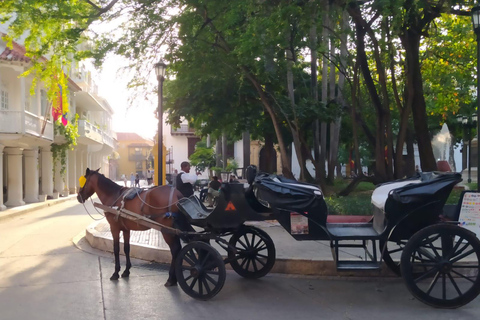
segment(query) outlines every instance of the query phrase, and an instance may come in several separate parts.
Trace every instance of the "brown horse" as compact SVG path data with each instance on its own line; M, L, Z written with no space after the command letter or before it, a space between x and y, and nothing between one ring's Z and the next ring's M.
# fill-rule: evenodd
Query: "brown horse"
M162 186L139 192L139 195L130 200L124 200L124 196L131 188L122 187L98 172L100 170L89 170L87 167L85 176L81 178L80 187L77 197L77 199L81 204L95 193L104 205L115 207L121 207L123 202L123 207L126 209L141 215L149 216L149 218L159 223L168 227L172 227L174 220L171 215L166 216L166 212L178 213L179 211L176 205L178 199L184 197L179 191L168 186ZM130 273L131 264L129 255L130 251L130 230L147 230L150 228L142 226L135 222L118 216L111 213L105 212L106 219L109 223L114 242L115 271L109 280L118 280L120 268L120 257L119 259L120 244L119 240L121 231L123 232L124 242L124 251L126 258L126 268L121 277L128 277ZM176 258L181 249L181 245L179 237L173 234L166 233L162 233L165 240L170 248L172 259L169 271L169 277L164 286L172 286L177 284L174 266Z

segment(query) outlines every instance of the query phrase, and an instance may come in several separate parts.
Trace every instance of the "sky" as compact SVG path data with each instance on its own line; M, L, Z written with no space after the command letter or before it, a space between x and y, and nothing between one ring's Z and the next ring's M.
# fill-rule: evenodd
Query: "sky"
M140 107L138 104L130 106L128 101L130 96L132 95L132 91L127 88L128 77L122 74L121 67L125 65L125 61L121 58L117 56L110 56L104 63L102 70L96 70L92 72L94 80L98 87L98 91L99 95L106 99L114 111L113 120L113 130L117 132L133 132L150 139L156 134L158 123L157 119L154 114L156 108L156 104L149 101L143 101Z
M116 55L110 54L105 60L101 70L96 70L92 65L90 68L92 72L93 78L98 87L98 94L107 100L114 111L113 120L113 130L117 132L133 132L139 134L145 138L152 139L156 134L158 126L158 121L154 114L157 107L157 97L152 97L151 101L143 100L143 97L136 99L134 105L129 105L129 97L133 95L133 91L127 87L128 81L131 77L122 73L121 68L127 65L126 59ZM98 33L102 34L106 33L114 37L119 35L113 31L118 29L120 25L126 18L110 21L99 21L94 23L93 30ZM150 79L152 85L156 85L155 72L151 72Z

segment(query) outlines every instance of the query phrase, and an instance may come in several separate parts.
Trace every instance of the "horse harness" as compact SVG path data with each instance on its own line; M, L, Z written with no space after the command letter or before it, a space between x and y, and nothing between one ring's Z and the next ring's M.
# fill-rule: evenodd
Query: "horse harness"
M145 205L154 209L163 209L168 207L154 207L145 202L148 193L152 191L154 188L145 189L143 188L133 187L135 188L130 188L122 192L118 198L114 201L112 207L113 207L121 197L121 206L117 207L117 210L119 211L125 208L125 202L133 199L138 196L141 202L140 210L140 214L143 214L143 209ZM173 217L175 218L175 213L172 212L173 198L175 188L171 187L169 196L168 209L167 213L160 213L145 215L144 216L149 219L154 220L159 217L164 216L168 218ZM118 223L120 215L118 213L115 218ZM142 192L145 195L143 200L141 196ZM122 225L126 228L124 224L122 219Z

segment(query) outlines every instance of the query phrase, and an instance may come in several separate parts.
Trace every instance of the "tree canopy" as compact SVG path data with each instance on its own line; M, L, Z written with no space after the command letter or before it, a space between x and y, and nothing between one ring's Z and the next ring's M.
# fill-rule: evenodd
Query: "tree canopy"
M161 55L169 64L165 98L170 121L177 124L184 116L203 135L240 137L245 130L257 137L273 136L281 156L283 173L291 177L291 143L301 166L300 178L324 183L327 175L333 176L332 168L339 165L339 148L345 148L341 154L363 154L369 149L375 183L402 177L413 171L413 142L418 144L423 170L436 170L436 165L430 141L432 132L445 122L453 126L456 114L471 114L475 108L475 41L468 14L474 1L378 0L364 2L288 0L245 1L195 0L113 0L21 1L5 0L0 9L1 22L10 22L7 42L23 37L28 54L35 62L32 70L43 81L57 82L52 73L67 68L71 59L93 58L99 66L110 52L131 60L130 68L136 71L129 85L145 92L153 92L156 86L148 82L152 67ZM96 26L114 22L115 30L98 34ZM311 177L305 166L308 161L315 166L315 176ZM358 170L361 161L359 157L355 161ZM404 147L409 155L404 159ZM329 163L328 172L324 161Z

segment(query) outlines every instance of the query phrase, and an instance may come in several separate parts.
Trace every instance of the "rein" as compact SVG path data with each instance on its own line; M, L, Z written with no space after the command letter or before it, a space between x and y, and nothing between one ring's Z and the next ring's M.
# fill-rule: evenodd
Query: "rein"
M97 219L92 216L88 210L85 205L85 201L81 204L83 205L85 210L90 217L94 220L97 221L102 220L105 216L105 215L98 211L94 205L94 209L103 217L98 219ZM92 203L93 206L93 201L90 197L90 199Z
M177 200L177 201L173 203L171 202L173 197L174 188L172 186L171 189L169 200L169 205L162 207L156 207L151 205L146 202L140 197L140 193L136 189L136 193L141 202L145 205L153 209L159 209L159 210L168 208L170 209L172 205L178 204L177 203L181 200ZM153 188L147 191L147 192L153 189Z

